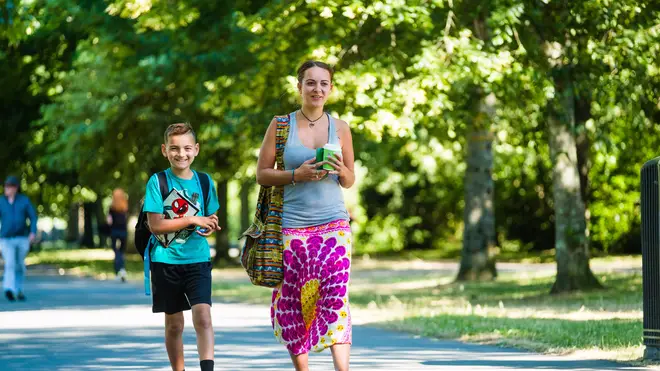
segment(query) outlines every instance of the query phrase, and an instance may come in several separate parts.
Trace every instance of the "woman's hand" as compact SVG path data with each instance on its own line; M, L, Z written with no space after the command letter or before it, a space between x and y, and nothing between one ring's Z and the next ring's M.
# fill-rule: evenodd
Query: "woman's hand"
M340 178L344 175L351 171L344 163L341 154L336 153L331 156L329 156L325 162L334 168L334 170L329 171L329 175L330 174L338 175Z
M317 169L323 163L315 163L317 158L313 158L304 162L301 166L294 170L294 180L297 181L306 182L317 181L321 180L328 174L328 170Z

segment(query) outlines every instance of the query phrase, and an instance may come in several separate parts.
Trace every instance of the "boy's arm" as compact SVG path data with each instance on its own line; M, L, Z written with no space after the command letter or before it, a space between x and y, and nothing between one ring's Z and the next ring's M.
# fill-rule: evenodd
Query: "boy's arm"
M174 219L165 219L164 214L163 201L160 189L157 175L155 173L149 180L147 184L143 209L147 214L147 218L150 230L155 234L163 234L175 232L188 227L192 224L205 228L214 229L217 225L217 217L205 217L193 216Z
M148 212L147 215L149 227L153 234L161 234L172 233L188 227L192 224L205 228L212 229L214 226L212 218L191 216L174 219L165 219L163 214L154 213Z

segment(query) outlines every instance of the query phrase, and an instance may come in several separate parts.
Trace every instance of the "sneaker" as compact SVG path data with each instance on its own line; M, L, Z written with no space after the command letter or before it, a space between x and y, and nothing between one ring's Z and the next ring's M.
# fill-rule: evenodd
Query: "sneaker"
M15 301L15 298L13 292L9 290L6 290L5 293L6 298L10 301Z
M25 294L24 296L23 292L19 292L17 296L17 299L20 301L25 301L26 299Z
M118 275L120 278L122 282L126 282L127 278L127 273L125 269L123 267L118 273Z

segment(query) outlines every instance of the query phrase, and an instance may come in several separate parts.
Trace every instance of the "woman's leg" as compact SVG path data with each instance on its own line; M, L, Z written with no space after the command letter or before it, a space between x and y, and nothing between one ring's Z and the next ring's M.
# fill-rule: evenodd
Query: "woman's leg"
M115 255L114 260L114 270L116 274L119 272L120 266L120 256L121 252L119 250L119 246L117 246L117 243L119 239L118 237L113 235L112 237L111 235L111 246L113 251Z
M309 371L308 362L308 353L305 353L297 355L290 353L291 358L295 369L297 371Z
M124 258L126 247L127 242L127 238L126 236L122 236L119 240L120 242L120 246L118 256L118 265L120 270L125 269L125 258Z
M351 346L350 344L336 344L330 347L332 354L333 362L335 371L348 371L349 369L350 350Z

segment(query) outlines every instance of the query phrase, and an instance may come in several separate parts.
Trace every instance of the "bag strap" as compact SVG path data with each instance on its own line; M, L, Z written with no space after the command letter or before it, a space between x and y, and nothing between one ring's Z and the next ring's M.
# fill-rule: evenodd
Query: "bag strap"
M206 212L208 207L210 188L210 177L208 174L201 172L200 171L197 175L200 183L202 194L202 195L204 202L204 210L206 214Z
M289 114L285 116L275 116L276 122L276 169L285 169L284 164L283 157L286 144L288 137L290 124L290 119ZM269 186L260 186L259 194L253 223L257 223L262 226L266 221L269 207L270 197L273 188Z
M165 171L162 171L157 173L158 183L159 181L159 187L162 199L165 200L167 197L169 192L169 188L168 184L167 175Z
M290 115L284 116L276 116L277 123L276 132L276 159L277 169L285 170L283 158L285 148L289 133L290 123Z

